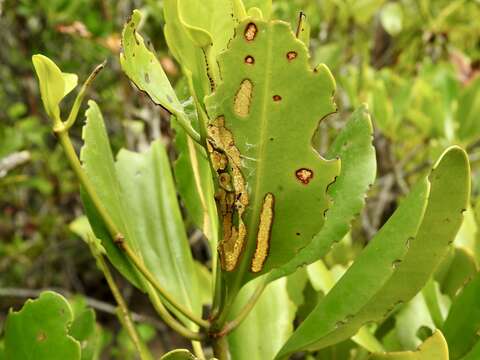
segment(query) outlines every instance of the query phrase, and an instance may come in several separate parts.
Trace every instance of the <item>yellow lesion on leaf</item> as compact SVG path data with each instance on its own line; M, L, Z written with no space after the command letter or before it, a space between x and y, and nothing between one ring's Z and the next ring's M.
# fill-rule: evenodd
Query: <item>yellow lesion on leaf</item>
M268 192L264 199L261 212L257 236L257 243L255 252L252 259L251 266L251 270L256 273L261 271L268 255L270 242L271 230L273 224L274 214L274 195Z
M237 265L239 259L245 245L246 233L246 228L242 218L249 201L245 180L240 169L241 162L240 153L235 145L232 133L225 127L224 118L221 116L210 123L208 127L208 148L212 165L217 173L219 188L216 195L217 205L222 219L223 239L219 244L219 251L222 269L226 271L233 271Z
M253 84L249 79L244 79L240 85L239 89L236 94L234 100L234 111L238 116L243 117L248 116L250 112L250 108L252 100Z

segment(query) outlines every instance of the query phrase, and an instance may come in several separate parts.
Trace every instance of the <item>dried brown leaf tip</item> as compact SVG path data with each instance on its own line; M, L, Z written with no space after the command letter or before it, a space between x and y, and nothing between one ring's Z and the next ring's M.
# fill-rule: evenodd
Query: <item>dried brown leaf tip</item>
M314 175L313 171L309 169L305 168L300 168L302 169L297 170L295 174L297 179L302 183L307 186L312 179Z
M244 35L246 40L249 41L249 42L254 40L257 34L258 30L258 29L255 23L251 22L246 26Z
M256 248L251 264L251 268L252 272L256 273L261 271L268 255L270 242L271 233L271 229L273 224L274 214L274 195L268 192L264 199L260 216L260 219L257 236L257 243Z

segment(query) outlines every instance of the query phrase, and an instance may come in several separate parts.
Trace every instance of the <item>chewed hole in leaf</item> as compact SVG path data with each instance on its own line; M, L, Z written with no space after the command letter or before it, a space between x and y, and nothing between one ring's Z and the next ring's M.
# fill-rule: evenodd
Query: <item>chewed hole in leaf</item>
M249 55L245 57L245 63L251 65L253 65L255 63L255 59L251 56Z
M245 39L250 42L254 40L257 34L258 29L255 23L252 22L246 25L244 36L245 34Z
M273 101L278 102L282 100L282 97L279 95L274 95L273 97Z
M252 260L251 267L252 272L260 272L266 259L268 255L271 232L274 216L274 195L271 193L267 193L264 199L260 216L260 221L257 234L257 243L255 252Z
M305 168L300 168L302 169L298 169L295 173L296 177L302 184L307 185L308 185L311 180L313 179L314 174L312 170Z
M400 259L396 259L398 260L394 260L392 263L392 268L395 269L402 263L402 260Z
M234 99L234 111L237 115L241 117L245 117L249 115L252 98L253 86L252 82L248 79L243 80L237 93Z
M297 58L298 55L297 52L293 51L289 51L291 52L288 52L286 56L288 60L288 61L292 61Z

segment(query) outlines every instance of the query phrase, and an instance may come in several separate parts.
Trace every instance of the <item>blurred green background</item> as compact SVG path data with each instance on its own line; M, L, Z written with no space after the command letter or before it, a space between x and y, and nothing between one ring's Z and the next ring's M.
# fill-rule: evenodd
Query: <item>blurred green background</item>
M88 95L99 103L109 128L114 151L122 147L142 150L153 139L161 137L170 145L172 136L167 114L134 89L120 70L118 56L121 48L120 31L133 8L141 9L145 16L142 32L150 41L173 84L181 80L181 73L167 50L163 36L163 6L161 0L0 0L0 325L9 307L18 308L27 297L34 296L43 288L53 288L65 294L86 294L77 301L86 301L97 309L97 317L105 330L103 334L109 358L133 359L131 347L112 314L113 299L85 244L69 230L69 224L82 214L77 183L53 134L42 106L31 62L31 55L41 53L53 59L63 71L77 73L82 81L96 65L107 59L107 67L96 80ZM468 150L473 170L473 202L457 242L480 260L477 224L480 219L479 191L480 129L480 0L273 0L274 17L290 22L295 29L300 9L305 13L311 29L311 63L327 63L337 81L336 101L340 112L322 121L314 140L321 152L326 150L331 139L342 126L346 115L362 103L367 102L373 115L378 164L378 174L365 209L352 231L355 246L331 254L332 262L348 263L355 254L355 247L361 248L392 213L401 198L448 145L459 144ZM130 285L121 281L123 293L144 324L141 331L147 339L154 337L158 351L181 345L182 341L153 318L154 313ZM206 261L208 257L199 232L191 227L190 236L196 259ZM82 120L70 131L75 145L80 149ZM70 97L66 101L65 109L74 100Z

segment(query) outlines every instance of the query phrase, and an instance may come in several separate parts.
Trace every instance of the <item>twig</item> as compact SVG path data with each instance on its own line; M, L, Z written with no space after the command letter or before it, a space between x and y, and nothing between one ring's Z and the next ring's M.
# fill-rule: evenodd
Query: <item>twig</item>
M0 159L0 178L6 176L9 171L29 161L31 157L30 152L26 151L22 151L16 152L10 154L5 157Z
M97 265L102 272L118 305L116 312L118 318L130 337L140 356L141 360L153 360L153 357L139 335L131 317L130 312L124 299L119 289L114 280L111 272L106 262L105 262L103 254L95 246L95 238L93 234L90 234L88 242L91 252L95 258Z
M226 336L228 334L233 330L240 325L243 320L248 316L262 294L265 289L267 284L266 281L262 281L255 290L255 291L243 308L241 309L236 318L229 322L227 322L219 333L215 334L215 336L220 337Z

